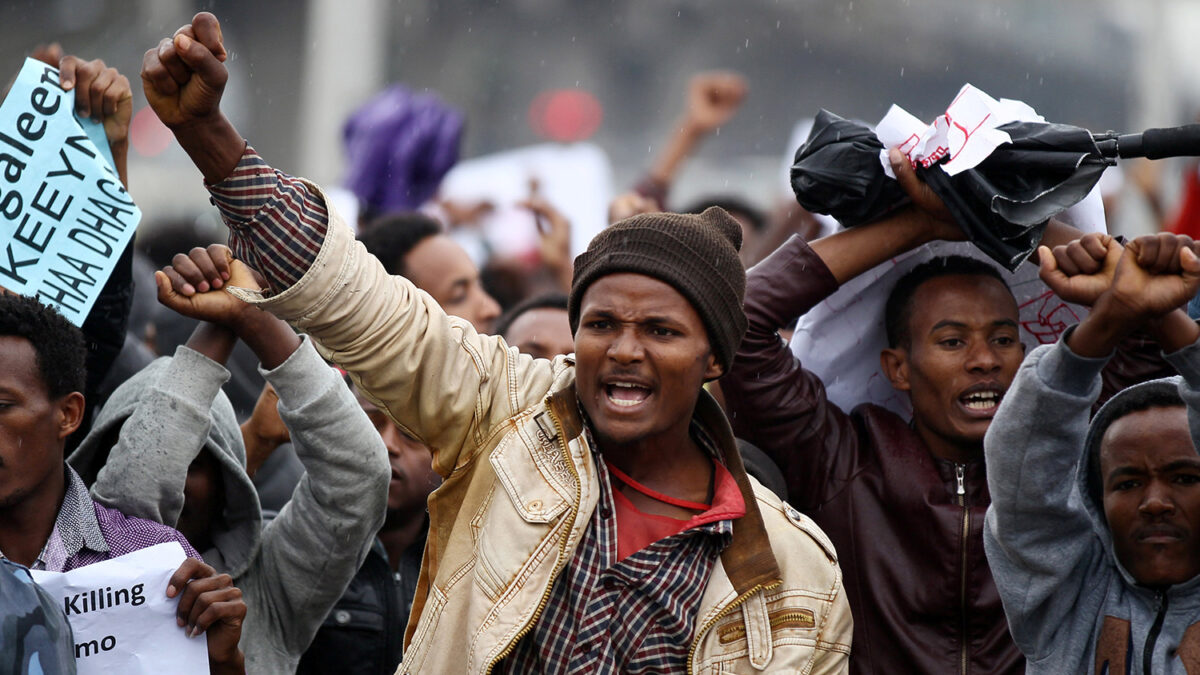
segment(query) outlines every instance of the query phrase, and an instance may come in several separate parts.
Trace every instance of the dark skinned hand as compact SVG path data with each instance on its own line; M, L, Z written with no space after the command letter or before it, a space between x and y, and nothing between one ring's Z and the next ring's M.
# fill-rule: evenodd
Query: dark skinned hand
M190 638L206 633L210 667L215 672L236 671L244 658L238 646L247 609L241 593L228 574L217 574L214 568L197 559L187 558L169 580L166 595L170 598L179 597L176 613L178 625L184 628Z
M1055 246L1052 250L1045 246L1039 247L1040 277L1062 300L1091 307L1111 285L1114 274L1123 251L1121 244L1113 237L1107 234L1090 233L1066 245Z
M962 241L966 238L942 200L927 184L918 177L911 163L900 150L893 148L889 150L889 162L899 184L909 197L916 210L927 222L930 240Z
M231 252L225 245L213 244L206 248L196 247L187 254L177 254L170 265L155 273L159 302L180 314L226 327L237 332L243 320L252 309L248 304L226 292L209 292L221 290L227 283L247 290L260 290L263 285L256 272L233 257Z
M220 100L229 75L224 63L227 57L219 22L213 14L206 12L197 13L191 23L182 27L170 38L165 38L154 48L144 54L141 76L147 101L163 123L173 130L208 122L220 116Z

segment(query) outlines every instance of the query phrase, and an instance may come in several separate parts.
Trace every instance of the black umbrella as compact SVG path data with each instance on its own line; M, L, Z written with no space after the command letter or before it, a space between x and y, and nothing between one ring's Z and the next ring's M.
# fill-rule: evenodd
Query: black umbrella
M944 202L967 237L986 254L1013 272L1036 248L1047 220L1082 200L1096 184L1105 168L1115 164L1118 158L1200 156L1200 125L1148 130L1140 134L1093 134L1086 129L1056 123L1016 122L997 127L1010 135L1012 142L1001 146L975 167L951 176L937 166L917 166L917 173ZM897 182L885 174L878 157L883 146L870 127L821 110L806 143L798 149L790 176L799 203L812 212L829 214L848 227L873 222L909 201Z

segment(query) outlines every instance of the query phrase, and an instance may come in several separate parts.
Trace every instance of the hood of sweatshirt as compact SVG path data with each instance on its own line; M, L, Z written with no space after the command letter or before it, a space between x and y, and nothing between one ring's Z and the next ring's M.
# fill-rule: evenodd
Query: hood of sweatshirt
M225 502L221 518L214 520L213 549L201 552L207 563L237 579L246 570L256 554L261 541L261 510L257 493L245 470L246 454L240 428L230 400L222 390L211 403L208 434L200 451L210 453L220 465ZM121 428L145 397L157 387L171 359L162 356L119 386L99 412L89 433L68 460L88 485L92 484L113 451ZM168 456L169 447L152 452L142 448L142 461L154 461L155 457L161 457L161 473L190 464L195 455L184 458ZM128 439L131 447L137 447L137 439ZM191 453L190 449L174 450Z
M1113 422L1131 411L1150 406L1173 405L1184 406L1179 390L1182 379L1178 376L1145 382L1122 390L1105 403L1095 415L1090 423L1083 450L1083 455L1077 465L1076 476L1077 496L1088 515L1095 533L1126 583L1137 587L1137 582L1117 558L1111 533L1104 513L1103 498L1103 482L1100 470L1100 445L1105 432ZM1200 587L1200 576L1175 587Z

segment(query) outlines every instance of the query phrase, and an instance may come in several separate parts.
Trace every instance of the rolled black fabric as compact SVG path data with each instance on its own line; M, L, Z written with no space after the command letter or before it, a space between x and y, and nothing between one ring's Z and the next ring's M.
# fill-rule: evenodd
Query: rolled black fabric
M1082 200L1094 186L1105 168L1116 161L1102 153L1088 129L1051 123L1019 122L999 127L1013 140L997 149L977 166L951 177L937 165L917 168L917 173L945 203L970 241L995 261L1012 271L1035 250L1047 220ZM792 184L799 203L810 211L832 215L849 228L876 220L910 201L897 182L886 175L880 162L881 144L870 127L821 111L807 142L799 150L792 171Z
M897 182L884 173L880 164L879 154L884 148L871 128L864 124L844 119L826 110L820 110L807 140L797 151L790 175L792 184L798 203L811 212L831 215L847 228L877 220L908 202L907 196Z

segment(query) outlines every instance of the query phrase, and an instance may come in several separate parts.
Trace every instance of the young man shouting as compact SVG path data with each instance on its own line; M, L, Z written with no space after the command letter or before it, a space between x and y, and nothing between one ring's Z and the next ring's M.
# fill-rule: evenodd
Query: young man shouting
M206 12L146 55L142 74L148 100L201 170L232 232L232 249L266 276L271 296L230 289L310 334L321 351L348 371L361 391L432 452L434 467L446 481L429 499L430 531L399 672L747 672L768 671L838 672L845 669L851 623L833 550L817 527L747 478L725 417L701 386L726 371L746 325L740 306L745 279L737 255L740 229L720 209L693 216L652 213L607 229L576 262L569 314L575 334L575 359L535 360L455 319L403 277L387 275L331 210L318 187L267 168L219 111L220 94L227 77L219 26ZM177 270L176 291L193 291L210 270Z

